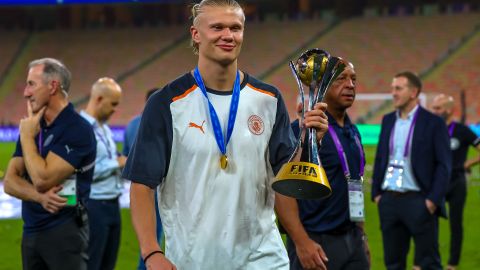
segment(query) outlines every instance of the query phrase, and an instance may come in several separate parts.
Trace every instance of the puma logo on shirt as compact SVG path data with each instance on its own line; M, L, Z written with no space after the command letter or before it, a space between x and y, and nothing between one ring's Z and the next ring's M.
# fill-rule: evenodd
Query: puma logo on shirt
M67 145L65 145L65 149L66 149L68 155L71 151L73 151L73 149L72 149Z
M189 127L198 128L204 135L205 133L203 129L203 126L205 122L205 120L204 120L201 125L196 124L192 122L189 123Z

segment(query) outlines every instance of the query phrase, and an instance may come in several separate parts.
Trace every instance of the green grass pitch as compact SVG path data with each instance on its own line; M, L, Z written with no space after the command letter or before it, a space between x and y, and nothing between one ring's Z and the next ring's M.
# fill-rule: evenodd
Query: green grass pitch
M477 246L480 241L480 233L478 229L480 226L480 212L476 210L480 204L480 170L478 165L470 177L468 188L468 194L464 218L465 236L461 262L459 269L477 269L480 264L480 253ZM21 261L20 252L22 228L22 221L18 219L13 220L0 220L0 269L6 270L13 269L11 270L21 269ZM131 224L129 209L122 209L122 226L121 245L116 269L123 269L127 270L135 269L138 261L138 247L136 237ZM366 226L372 257L372 269L384 269L383 262L383 254L378 214L376 206L369 200L370 196L369 192L370 188L368 182L365 187L366 191L366 215L367 217ZM442 257L442 261L446 263L447 257L449 236L447 221L441 218L440 223L440 249ZM4 143L0 145L0 170L4 172L14 148L14 143ZM375 147L369 146L365 146L367 161L366 180L370 179L373 160L375 153ZM409 265L411 265L412 257L409 257ZM470 156L477 153L471 151Z

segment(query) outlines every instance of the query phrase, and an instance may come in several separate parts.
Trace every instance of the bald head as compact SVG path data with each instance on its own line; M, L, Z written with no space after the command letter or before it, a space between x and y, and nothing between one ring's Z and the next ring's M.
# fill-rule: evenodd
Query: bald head
M453 114L454 102L454 100L452 96L447 95L443 94L438 94L440 95L435 96L433 100L431 108L433 113L445 119L446 120L450 120Z
M111 116L115 112L116 108L120 102L122 94L122 89L114 79L105 77L99 79L92 85L90 99L86 111L95 118L98 122L102 123L107 121Z
M121 88L114 79L106 77L105 77L98 79L92 86L91 92L91 96L94 97L109 95L116 92L121 93Z

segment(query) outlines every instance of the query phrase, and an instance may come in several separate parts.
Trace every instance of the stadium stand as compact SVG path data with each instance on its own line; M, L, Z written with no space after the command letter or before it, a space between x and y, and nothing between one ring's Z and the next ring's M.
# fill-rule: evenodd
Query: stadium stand
M480 17L477 13L465 14L421 16L393 17L355 18L345 21L333 30L308 46L323 48L332 54L341 56L351 61L355 64L358 77L358 93L388 93L392 76L402 70L411 70L419 73L431 67L438 57L447 52L452 45L474 29L475 25L480 22ZM285 66L265 79L283 89L297 89L289 68ZM365 113L380 101L373 101L369 103L362 102L362 106L354 106L350 112L354 120ZM294 108L296 92L294 93L285 93L286 99L290 101L289 108ZM374 118L374 122L378 123L381 118ZM427 92L433 89L426 89Z
M2 37L2 41L0 45L0 85L10 66L15 59L16 56L21 49L23 43L28 36L28 33L24 31L0 30L0 36Z
M248 23L245 32L246 38L242 48L239 65L243 70L254 76L258 76L276 64L293 50L329 25L321 20L306 20L308 21L291 22L284 22L280 21L260 23ZM189 46L189 40L180 44L148 66L134 74L122 82L123 87L128 90L125 94L125 98L129 103L124 103L119 106L119 114L111 120L118 123L123 123L130 118L141 111L144 105L144 100L145 92L153 87L160 87L179 76L196 65L196 57Z
M457 102L455 113L456 118L460 118L461 114L460 102L460 92L464 89L466 97L466 117L467 123L479 123L480 119L480 107L478 103L480 99L480 23L476 33L471 39L466 42L465 46L456 51L444 64L439 66L425 81L426 88L438 92L446 93L453 96Z
M447 54L454 44L458 44L467 34L472 32L480 21L478 12L444 15L388 17L355 17L330 28L328 23L320 20L251 22L246 27L246 40L239 62L242 69L280 88L293 118L298 88L284 57L292 55L292 61L305 49L315 47L323 48L332 54L341 56L354 63L358 74L358 93L389 93L390 78L397 72L408 69L420 73L429 69L433 70L444 67L435 63L441 56ZM29 60L40 57L51 56L62 60L71 68L73 75L71 100L80 100L85 98L93 81L102 76L121 77L120 82L125 92L124 100L111 124L124 124L143 109L145 91L153 87L160 87L194 66L197 60L189 47L189 38L183 38L188 31L186 24L181 26L109 29L71 30L53 30L35 33L26 51L14 64L23 72ZM466 53L463 45L459 51L465 55L451 62L460 63L455 71L462 76L440 76L426 81L425 92L439 92L442 79L449 79L447 83L467 89L469 100L479 76L475 71L471 71L468 66L477 67L479 57L468 57L468 55L478 55L478 41ZM12 85L8 95L0 102L0 106L13 108L3 112L0 118L17 123L25 110L22 93L26 73L18 72L8 77L9 83L1 86ZM358 102L351 110L353 121L366 114L373 108L383 108L380 100ZM369 119L368 123L379 123L380 114ZM479 111L478 106L470 108L470 115ZM448 54L445 62L450 64ZM163 48L162 54L157 53Z
M1 102L2 107L9 105L13 109L4 111L1 118L12 120L15 124L25 112L25 107L22 95L22 91L25 84L26 66L30 60L42 57L53 57L62 60L70 69L73 75L70 96L70 100L74 101L87 95L93 82L100 77L108 76L115 77L130 69L174 40L184 34L184 26L167 27L111 29L67 30L55 30L35 33L31 40L29 47L15 64L21 72L10 75L15 77L10 79L12 88L7 95Z

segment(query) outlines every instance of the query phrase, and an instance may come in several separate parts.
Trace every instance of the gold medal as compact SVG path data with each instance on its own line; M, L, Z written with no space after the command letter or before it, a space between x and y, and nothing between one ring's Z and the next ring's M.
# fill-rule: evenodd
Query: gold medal
M220 158L220 166L222 169L226 169L226 168L228 164L228 159L226 155L222 155Z

